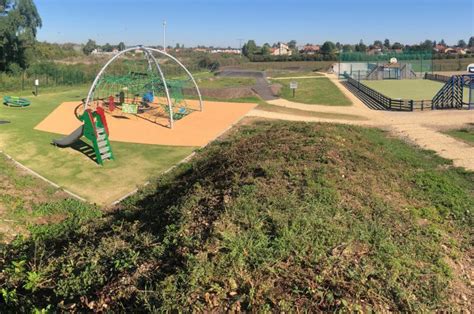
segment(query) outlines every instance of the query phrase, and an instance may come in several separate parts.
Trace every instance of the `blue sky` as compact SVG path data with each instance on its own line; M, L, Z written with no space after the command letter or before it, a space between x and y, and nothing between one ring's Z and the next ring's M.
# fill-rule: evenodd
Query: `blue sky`
M254 39L259 44L295 40L300 44L311 43L321 43L327 40L338 41L344 43L356 43L361 39L370 44L375 40L389 38L392 42L417 43L425 39L439 40L444 39L449 44L455 44L460 38L465 40L474 35L474 0L295 0L171 0L167 1L155 0L35 0L43 22L43 27L38 34L38 39L54 42L85 42L89 38L96 40L100 44L108 43L115 44L123 40L127 45L141 44L153 45L162 44L162 20L167 19L167 45L184 44L189 47L201 44L227 47L228 46L238 47L240 38L245 40Z

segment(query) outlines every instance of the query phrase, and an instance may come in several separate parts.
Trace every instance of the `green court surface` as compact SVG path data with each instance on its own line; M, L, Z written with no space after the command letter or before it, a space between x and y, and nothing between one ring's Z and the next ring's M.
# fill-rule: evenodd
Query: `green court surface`
M379 92L388 97L396 99L399 98L403 99L424 100L431 100L443 86L443 83L430 80L416 79L418 80L372 80L360 81L365 85ZM463 98L467 102L468 100L468 95L467 88Z

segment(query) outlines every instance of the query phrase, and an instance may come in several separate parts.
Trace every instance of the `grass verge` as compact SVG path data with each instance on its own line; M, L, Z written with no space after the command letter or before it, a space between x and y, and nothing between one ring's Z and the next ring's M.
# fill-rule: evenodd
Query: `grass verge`
M447 134L464 142L472 146L474 146L474 127L472 128L465 128L457 130L452 130L445 132Z
M28 235L28 227L35 225L40 225L48 223L61 221L68 217L72 217L74 214L71 208L82 209L85 213L88 209L91 213L97 211L93 206L89 206L69 197L69 195L53 187L47 183L31 175L22 169L18 168L15 164L4 156L0 154L0 242L8 242L18 235Z
M272 311L375 311L414 312L468 309L472 293L460 270L469 267L469 254L471 250L473 217L469 210L474 207L474 174L452 167L451 163L430 152L419 150L378 130L340 125L278 122L259 122L245 127L200 152L191 162L183 164L124 202L108 215L85 222L68 220L34 229L31 239L19 239L0 250L0 283L4 309L20 311L42 310L59 311Z
M347 114L332 113L311 111L291 108L265 103L260 103L256 108L256 109L265 111L272 112L287 114L304 117L313 117L331 119L351 120L355 120L359 121L368 120L364 117L355 115Z

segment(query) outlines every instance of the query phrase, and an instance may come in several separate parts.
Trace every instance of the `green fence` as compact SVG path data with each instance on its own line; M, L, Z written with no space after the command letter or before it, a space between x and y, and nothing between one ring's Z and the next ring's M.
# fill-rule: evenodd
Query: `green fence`
M411 64L413 72L420 73L431 72L433 68L433 54L430 52L420 51L422 52L382 52L373 54L362 52L349 52L340 54L339 63L367 63L369 68L370 68L369 64L375 66L389 63L391 58L396 58L399 63L407 64Z

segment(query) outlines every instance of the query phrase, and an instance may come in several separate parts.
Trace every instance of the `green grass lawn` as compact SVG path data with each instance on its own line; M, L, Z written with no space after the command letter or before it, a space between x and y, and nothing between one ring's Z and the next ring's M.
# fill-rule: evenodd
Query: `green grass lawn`
M416 79L418 80L370 80L362 81L364 84L391 98L395 98L419 100L431 100L444 85L444 83L428 80ZM466 91L465 96L465 102L469 99Z
M473 146L474 146L474 128L466 128L457 130L452 130L445 132L445 133L449 135L465 142Z
M291 80L298 82L298 87L294 98L290 86L290 81L286 80L275 80L274 82L283 85L280 96L285 99L296 102L308 104L326 105L335 106L348 106L352 104L349 99L345 97L343 93L327 78L317 78L313 79L299 79Z
M307 71L290 71L292 72L286 71L274 71L269 73L272 78L282 78L301 77L311 77L315 76L316 77L320 77L324 75L322 74L317 72Z
M217 88L240 87L244 87L251 86L255 85L256 81L254 78L234 77L222 77L214 76L204 79L197 79L197 83L200 88Z
M195 158L156 180L104 216L81 222L76 218L69 218L57 224L34 226L29 239L20 239L0 248L0 302L5 312L61 311L156 312L221 312L232 311L265 312L432 312L447 310L457 313L469 308L469 303L463 300L472 291L464 269L469 269L473 237L474 173L452 167L452 162L388 136L380 130L332 124L266 122L246 125L200 151Z
M191 153L196 148L190 147L177 147L135 144L111 142L116 160L111 162L106 162L102 168L81 153L70 148L62 149L50 145L51 139L63 136L34 130L33 128L62 102L82 99L87 94L87 87L78 88L70 87L62 87L50 92L43 92L37 97L26 95L33 102L29 108L10 108L0 104L0 120L10 120L10 124L0 125L0 148L21 163L61 186L93 202L105 204L110 202L141 185L152 175L156 175L170 167ZM0 94L1 99L5 94Z

